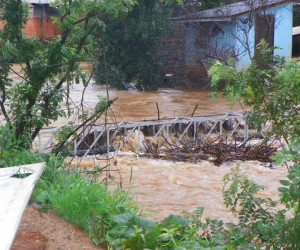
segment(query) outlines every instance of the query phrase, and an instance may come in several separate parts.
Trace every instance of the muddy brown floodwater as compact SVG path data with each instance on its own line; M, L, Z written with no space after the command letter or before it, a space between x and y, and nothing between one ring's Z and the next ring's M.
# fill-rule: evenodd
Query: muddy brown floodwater
M205 209L204 216L214 219L222 219L226 221L236 221L224 205L222 196L223 177L233 166L240 165L241 169L251 178L265 187L264 191L260 192L259 196L268 196L278 201L278 194L279 180L286 177L288 171L282 166L271 169L258 162L230 162L217 167L206 161L201 162L197 164L149 159L138 157L132 153L119 152L117 159L111 167L109 182L112 188L120 186L125 190L129 190L136 198L136 202L142 210L143 215L156 220L160 220L171 214L180 214L183 210L192 211L202 205ZM160 117L178 117L192 114L197 105L194 115L204 115L223 114L230 111L230 105L220 96L214 99L210 99L207 91L192 91L163 89L153 92L118 91L109 90L110 99L118 98L113 104L109 113L111 121L129 121L158 118L156 103L158 104ZM98 96L106 96L105 88L92 84L84 92L84 107L94 107L98 100ZM80 160L79 167L90 169L96 166L103 166L106 162L90 156ZM71 97L74 104L79 105L83 90L82 85L74 85L71 89ZM60 119L50 125L56 127L66 124L67 119ZM101 182L108 176L106 171L97 176ZM75 159L72 164L77 164Z
M222 190L223 186L223 178L225 174L229 173L231 168L239 165L242 172L264 187L264 190L259 193L260 197L266 196L271 197L275 201L279 201L279 195L278 190L279 184L279 180L286 178L287 170L283 167L269 168L264 164L256 161L242 162L237 161L226 163L218 167L209 162L205 161L196 164L184 162L176 162L138 157L132 153L119 153L117 161L110 171L111 177L109 181L113 187L120 186L125 190L129 190L136 198L136 202L142 210L142 215L156 220L160 220L171 214L179 214L183 211L193 211L199 206L205 207L204 216L214 219L221 219L232 222L237 221L223 204ZM78 159L82 168L92 169L93 164L100 167L107 163L93 157L88 157L84 159ZM102 173L97 176L102 183L106 177L106 173Z
M194 112L194 115L203 115L224 114L231 110L230 106L220 94L215 98L209 98L209 91L188 90L161 89L157 91L144 92L132 91L109 90L109 98L112 100L117 98L109 111L109 117L110 121L132 121L148 119L154 119L158 118L158 113L156 103L158 104L160 118L167 117L180 117L190 115ZM107 96L105 88L98 85L92 84L84 91L84 104L86 108L95 106L99 99L99 97L105 97ZM80 105L83 88L81 85L73 85L71 89L71 99L76 105ZM60 126L65 124L66 120L65 119L61 119L51 125L52 126ZM234 110L240 110L237 106ZM194 110L197 105L196 111Z
M206 161L196 164L147 159L128 153L120 152L117 158L117 162L111 169L111 177L109 181L113 186L119 186L133 193L136 198L137 203L142 209L143 215L156 220L160 220L171 214L178 214L185 210L192 211L202 205L205 209L204 216L216 219L223 219L227 221L236 221L224 205L222 196L223 177L230 169L238 164L247 175L265 187L264 191L259 194L263 196L269 196L275 200L279 200L278 190L279 180L285 178L287 173L285 168L281 167L271 169L258 162L233 162L224 164L219 168ZM136 92L109 90L110 99L118 98L112 106L113 114L117 121L128 121L148 119L155 119L158 115L156 103L159 105L160 117L178 117L192 114L196 106L195 115L204 115L223 114L230 111L230 106L220 95L214 99L209 98L209 91L193 91L162 89L155 92ZM97 101L97 96L106 96L105 88L92 84L85 92L86 104L93 107ZM88 157L84 159L79 159L81 168L89 168L96 166L102 166L106 163L93 157ZM75 85L72 91L73 100L78 104L81 99L82 87ZM107 174L103 173L99 175L99 181L103 181Z

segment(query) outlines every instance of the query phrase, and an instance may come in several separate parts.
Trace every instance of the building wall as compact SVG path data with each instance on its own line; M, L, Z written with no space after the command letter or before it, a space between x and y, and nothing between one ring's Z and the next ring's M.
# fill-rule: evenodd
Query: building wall
M276 28L275 35L275 46L276 46L282 49L276 50L275 54L281 56L286 57L287 59L291 57L292 53L292 38L293 16L293 3L290 3L288 6L286 5L281 8L278 12L278 27Z
M24 35L30 37L36 37L40 39L44 39L49 40L61 34L56 24L52 22L50 17L53 16L57 16L57 14L54 10L48 6L50 5L46 5L44 6L39 4L34 6L32 5L29 6L29 10L30 16L29 16L26 24L23 30ZM5 25L4 22L0 22L0 29L3 29L4 25Z
M274 54L280 56L284 57L287 59L291 57L292 53L292 32L293 10L293 3L288 3L290 4L286 4L272 8L266 10L264 14L274 14L275 16L274 46L279 48L274 51ZM237 68L241 69L245 68L251 64L251 57L253 56L255 49L255 23L253 19L253 27L249 31L247 37L241 32L241 24L240 20L248 17L243 15L238 21L237 28L236 32L239 37L236 41L236 51L243 49L245 53L240 53L240 56L237 61ZM246 40L249 47L249 53L244 47ZM248 24L244 24L245 28L247 29Z
M220 29L217 35L213 35L212 37L211 44L212 49L216 51L215 54L212 54L212 58L214 58L214 56L220 60L223 59L227 60L230 57L234 58L236 57L235 44L235 38L234 33L235 35L236 26L235 22L216 22L215 24ZM210 64L215 62L214 61L216 60L211 60Z
M29 18L24 29L23 30L24 34L29 37L37 37L37 38L49 40L59 35L60 35L60 31L58 29L56 24L52 22L49 18L40 18L32 17L30 18Z
M158 53L160 53L163 59L163 63L162 74L164 74L165 86L168 87L180 87L185 84L186 74L185 49L185 27L183 23L172 23L169 34L165 38L161 47Z
M187 74L187 83L189 80L192 87L205 87L209 85L209 81L207 71L216 59L226 61L230 57L235 57L235 46L234 42L235 26L235 22L198 22L194 23L185 23L185 52L186 50L185 58Z

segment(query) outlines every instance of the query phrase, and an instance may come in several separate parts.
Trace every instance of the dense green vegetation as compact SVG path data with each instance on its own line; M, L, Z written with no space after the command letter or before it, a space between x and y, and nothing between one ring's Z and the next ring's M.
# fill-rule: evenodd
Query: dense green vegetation
M164 4L158 0L141 0L138 4L133 7L132 11L117 19L112 19L106 20L106 26L104 31L99 34L104 41L100 54L98 66L95 74L97 83L102 84L108 83L110 86L121 89L127 89L129 83L134 82L136 87L141 90L156 90L162 83L163 78L161 75L161 66L163 62L159 48L161 47L163 39L169 29L170 22L169 19L171 12L170 6Z

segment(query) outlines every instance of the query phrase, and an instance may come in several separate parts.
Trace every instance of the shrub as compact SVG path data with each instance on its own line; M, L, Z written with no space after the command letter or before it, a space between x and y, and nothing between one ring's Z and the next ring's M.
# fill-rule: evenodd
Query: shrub
M224 197L225 203L238 218L240 222L234 227L244 234L242 239L252 245L250 249L300 249L300 231L299 222L300 216L299 212L300 196L300 129L299 125L300 117L299 109L300 97L300 62L296 60L285 63L282 58L274 56L272 52L274 48L270 48L263 41L258 47L251 66L243 71L237 71L230 63L225 65L218 62L210 69L209 73L212 78L212 86L216 89L221 81L226 83L225 96L234 103L242 103L249 106L251 110L248 114L249 118L259 129L268 122L273 125L269 135L284 139L286 146L273 159L278 165L285 164L288 170L288 179L279 181L283 185L279 189L281 197L281 203L285 208L280 210L270 198L260 198L256 196L261 187L240 173L238 168L225 177Z
M269 48L265 42L262 42L257 49L256 55L254 57L254 61L248 69L240 71L236 70L233 65L233 61L229 61L227 65L217 62L210 68L209 73L211 77L213 90L217 89L221 81L226 83L224 92L227 99L234 104L238 103L250 107L250 111L247 112L249 119L256 125L257 129L261 129L268 122L272 122L272 129L270 135L279 137L283 137L287 144L298 138L299 140L300 132L299 106L300 100L300 61L295 60L285 63L283 59L277 56L273 56L273 48Z

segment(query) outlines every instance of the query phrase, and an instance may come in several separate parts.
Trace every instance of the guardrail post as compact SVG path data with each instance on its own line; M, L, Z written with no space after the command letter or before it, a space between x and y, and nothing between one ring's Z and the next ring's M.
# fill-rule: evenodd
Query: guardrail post
M243 119L245 123L244 128L244 142L246 142L248 140L249 136L249 128L247 122L247 116L244 116Z
M38 134L38 145L39 153L43 153L42 150L42 145L40 131Z
M197 127L198 129L197 122L194 122L194 136L193 134L194 138L193 137L194 141L195 143L198 135L198 131Z

